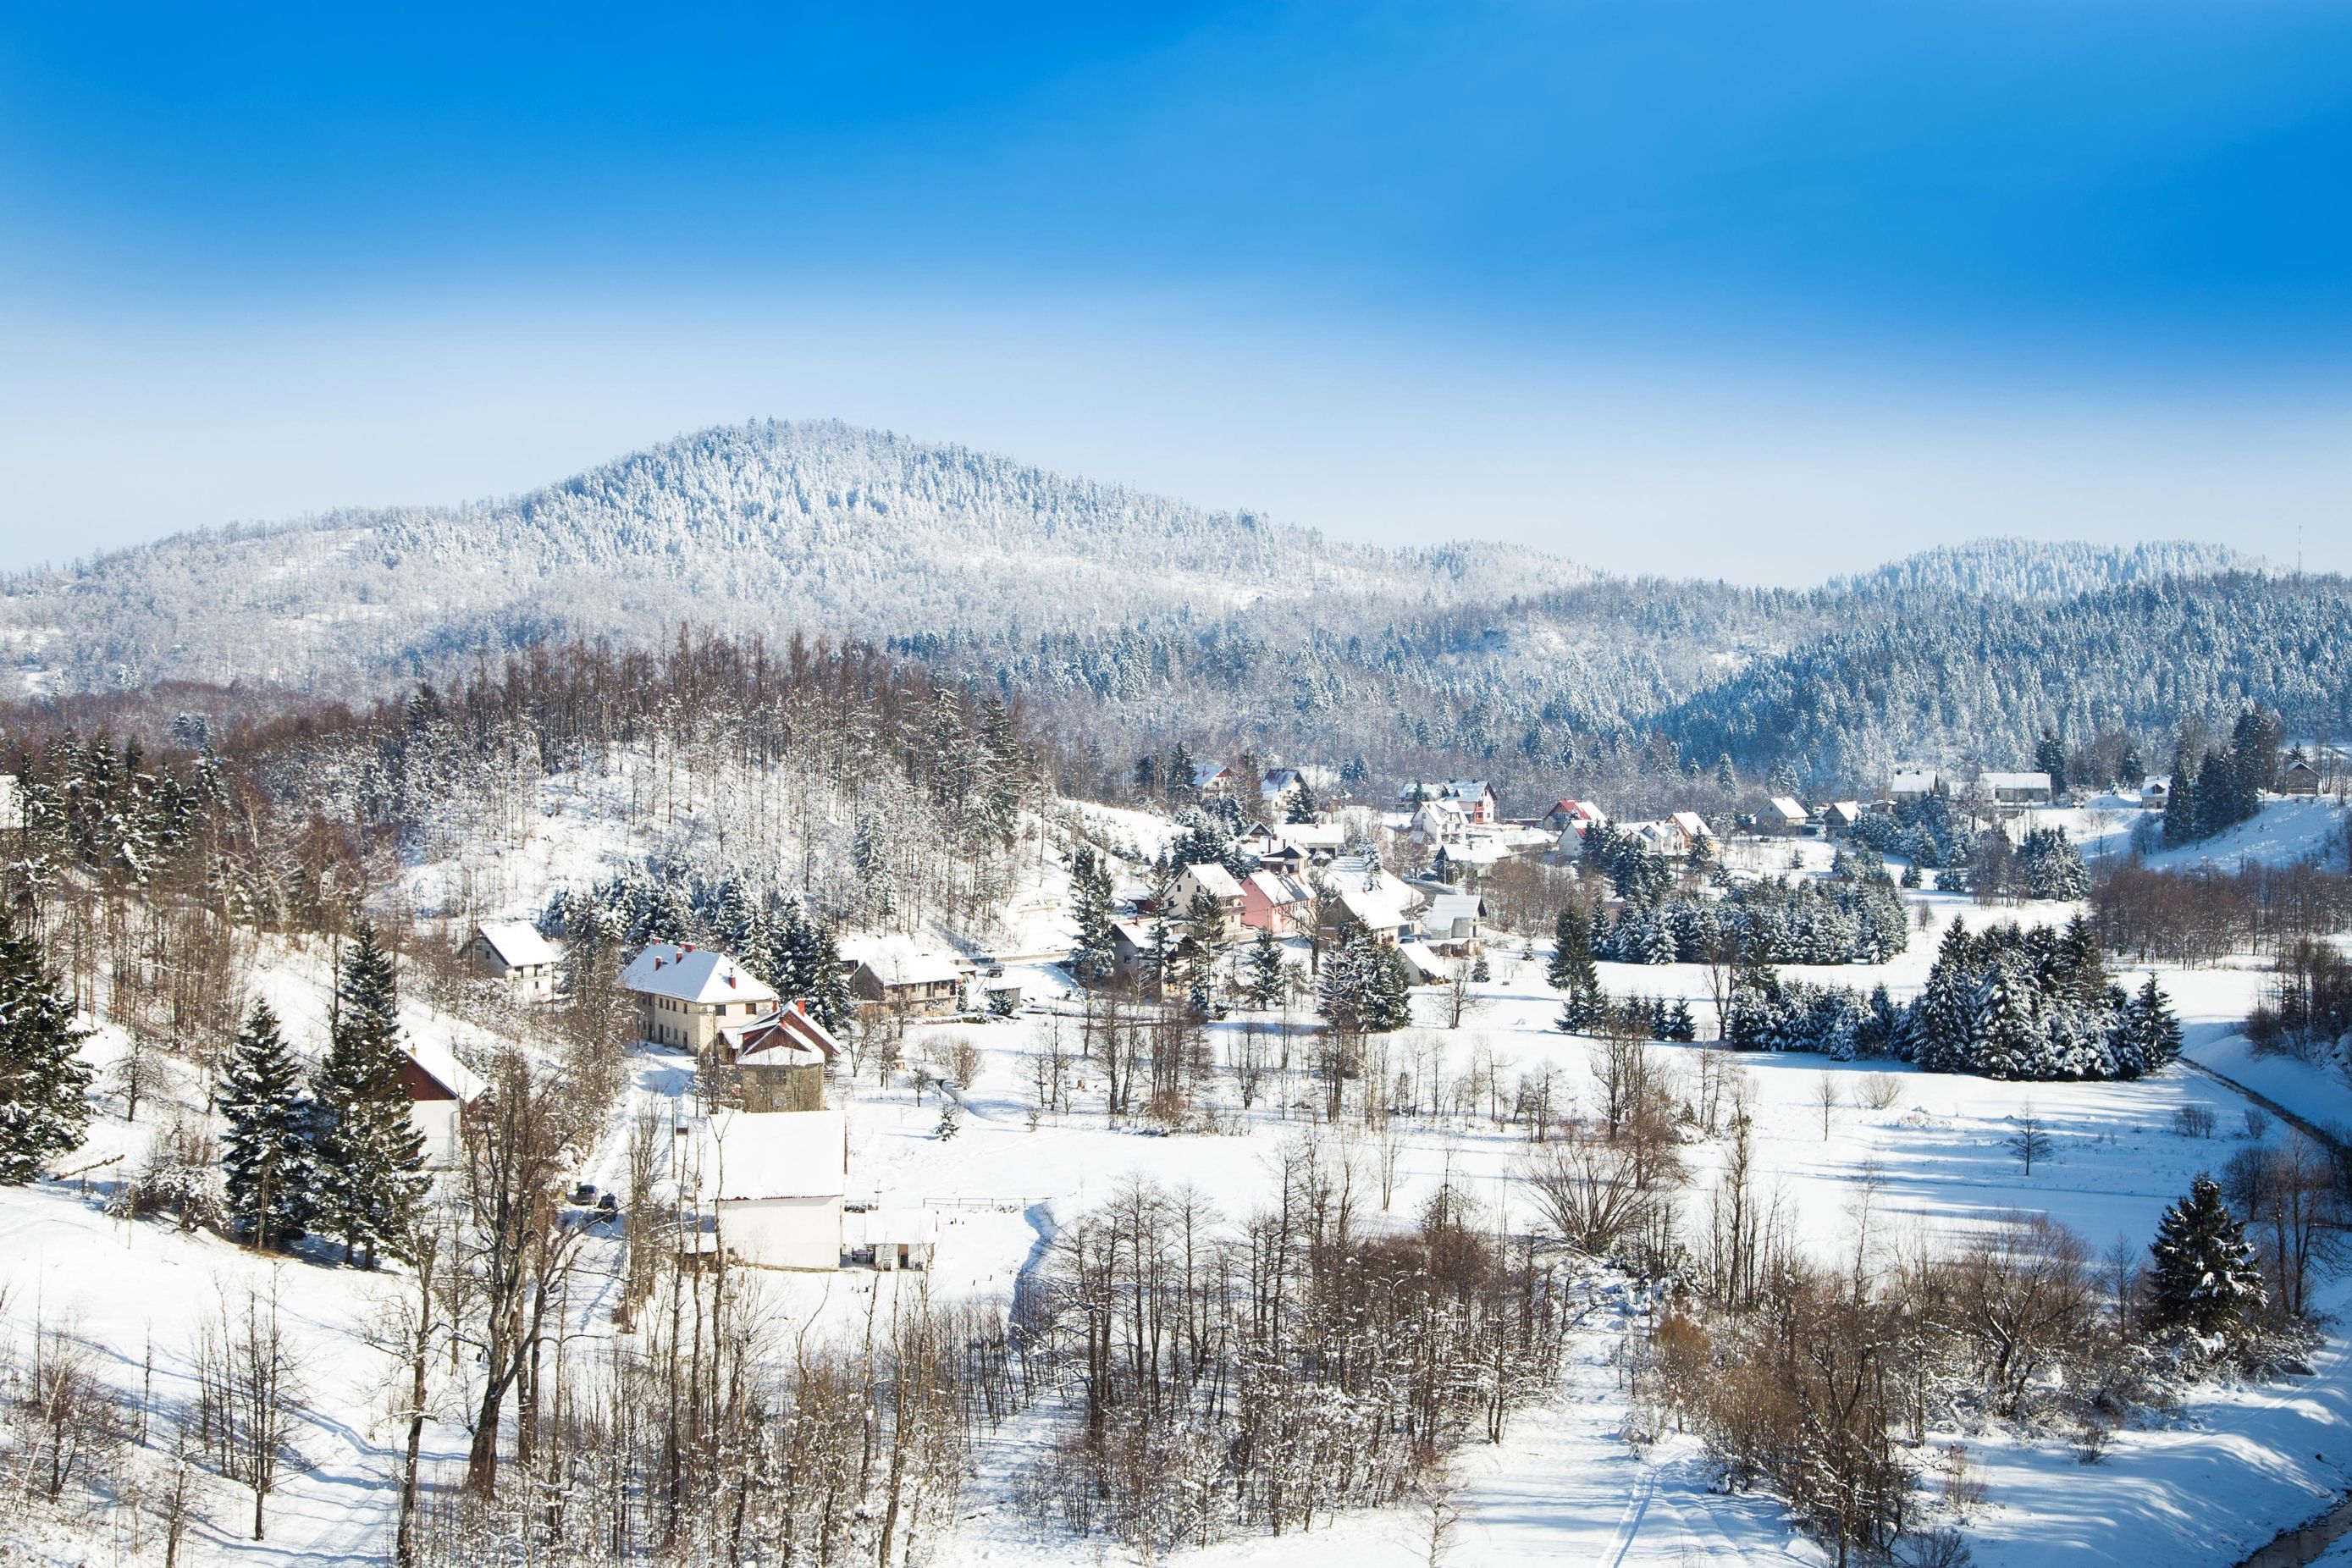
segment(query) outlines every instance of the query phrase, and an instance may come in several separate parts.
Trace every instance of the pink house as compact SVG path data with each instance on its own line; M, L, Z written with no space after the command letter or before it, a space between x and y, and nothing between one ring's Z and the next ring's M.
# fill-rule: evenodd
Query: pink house
M1285 936L1303 931L1309 918L1309 890L1297 879L1278 872L1260 869L1243 880L1241 922L1247 929Z

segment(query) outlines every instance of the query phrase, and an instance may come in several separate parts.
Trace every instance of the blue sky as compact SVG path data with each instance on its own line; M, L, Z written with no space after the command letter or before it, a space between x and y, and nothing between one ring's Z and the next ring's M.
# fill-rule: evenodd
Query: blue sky
M2189 534L2352 570L2352 8L2249 0L1708 4L1624 0L1596 5L981 7L55 7L0 16L0 566L53 560L197 523L519 489L683 428L751 416L838 415L1386 542L1467 535L1527 540L1608 568L1807 582L1930 542L1998 532L2108 539Z

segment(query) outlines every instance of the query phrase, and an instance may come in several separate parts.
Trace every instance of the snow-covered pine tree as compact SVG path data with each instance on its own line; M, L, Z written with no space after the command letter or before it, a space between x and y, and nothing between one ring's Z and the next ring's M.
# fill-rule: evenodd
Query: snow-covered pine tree
M359 1254L372 1268L379 1247L397 1244L424 1190L424 1138L412 1121L401 1077L405 1054L398 1044L396 977L393 959L380 945L370 924L362 922L343 957L330 1047L312 1082L317 1107L318 1215L321 1229L343 1240L347 1263Z
M2182 1030L2151 970L2142 986L2122 1011L2117 1023L2118 1054L2134 1064L2127 1076L2158 1070L2178 1058L2182 1042Z
M2174 754L2171 773L2163 817L2162 842L2168 847L2177 847L2193 841L2198 836L2195 766L2185 749L2177 749Z
M1077 937L1069 961L1073 975L1083 984L1094 984L1108 973L1112 961L1113 921L1111 883L1101 856L1092 846L1081 844L1075 847L1069 858L1074 921Z
M2181 1326L2201 1334L2228 1333L2248 1325L2265 1302L2265 1294L2253 1245L2245 1239L2242 1223L2229 1212L2217 1183L2207 1173L2199 1173L2189 1194L2166 1210L2151 1247L2150 1303L2153 1318L2161 1326Z
M314 1109L300 1089L299 1063L282 1037L278 1018L266 1003L257 1003L237 1037L223 1076L220 1106L226 1123L221 1159L228 1211L233 1224L260 1249L280 1247L303 1235L312 1215L316 1173L312 1146Z
M72 1006L58 992L37 938L18 932L8 912L0 909L0 1183L15 1184L33 1181L44 1164L81 1146L91 1111L84 1096L93 1074L78 1054L89 1031L76 1026Z
M1271 931L1260 931L1244 958L1244 988L1249 1005L1261 1011L1279 1005L1286 984L1284 953L1281 946Z

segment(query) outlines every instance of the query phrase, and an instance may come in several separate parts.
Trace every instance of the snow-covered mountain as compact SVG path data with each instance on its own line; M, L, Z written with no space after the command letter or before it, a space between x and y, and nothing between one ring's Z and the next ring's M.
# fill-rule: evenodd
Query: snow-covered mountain
M504 647L571 632L648 639L686 620L739 633L855 632L871 637L914 631L1087 628L1148 616L1215 616L1251 602L1318 595L1433 606L1572 586L1591 574L1541 552L1469 542L1404 552L1330 543L1310 531L1039 470L999 457L836 424L765 422L688 435L521 497L457 507L344 511L286 525L194 531L58 570L0 579L0 626L41 679L66 687L103 687L166 679L306 680L354 670L411 666L472 647Z
M1932 549L1895 561L1873 571L1835 580L1830 588L1858 593L1926 591L2014 599L2057 599L2162 578L2195 578L2263 568L2263 561L2222 545L2191 541L2156 541L2124 546L1998 537Z

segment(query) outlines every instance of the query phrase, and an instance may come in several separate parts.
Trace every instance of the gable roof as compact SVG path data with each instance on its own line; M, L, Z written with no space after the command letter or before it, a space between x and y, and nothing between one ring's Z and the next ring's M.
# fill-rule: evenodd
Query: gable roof
M1271 905L1278 907L1307 901L1310 896L1308 889L1294 878L1276 872L1261 869L1252 873L1246 880L1247 888L1255 891Z
M1222 763L1206 763L1193 764L1192 784L1197 789L1219 779L1231 776L1229 768Z
M483 921L477 928L478 936L492 948L509 967L517 968L532 965L551 965L559 962L559 956L551 945L528 921Z
M837 1039L795 999L785 1004L777 1013L738 1029L722 1030L739 1061L751 1062L755 1065L785 1065L798 1061L830 1062L838 1059L843 1050Z
M738 1202L769 1199L839 1196L846 1190L845 1114L836 1110L724 1114L703 1125L698 1141L703 1194L714 1200Z
M778 994L761 980L724 953L691 945L657 942L647 945L624 971L620 982L625 990L694 1003L735 1002L776 1003Z
M1791 797L1781 795L1770 797L1769 804L1770 810L1786 821L1801 823L1808 819L1808 815L1803 807Z
M1694 811L1683 810L1672 813L1669 817L1689 838L1696 839L1711 837L1715 836L1712 829L1700 815Z
M471 1103L488 1088L486 1082L461 1063L449 1047L442 1042L421 1039L414 1036L405 1036L398 1042L419 1070L447 1091L461 1104Z
M2047 792L2053 787L2050 773L2029 771L1988 771L1981 775L1981 781L1988 789L2038 789Z
M1423 917L1423 927L1430 930L1449 929L1457 921L1465 920L1475 922L1486 913L1485 900L1476 893L1453 892L1433 896Z
M1241 886L1227 868L1217 862L1201 862L1187 865L1180 875L1180 880L1188 876L1199 889L1218 899L1234 899L1241 896Z

